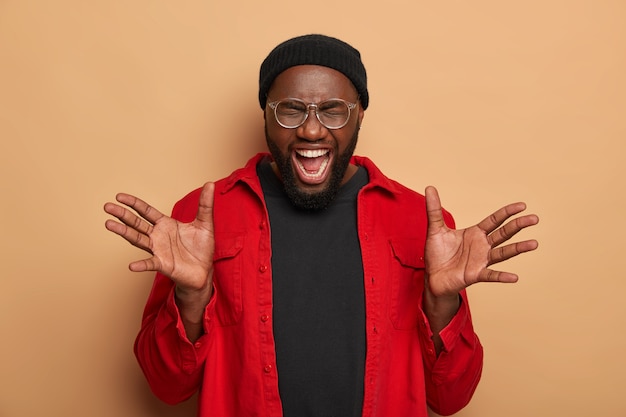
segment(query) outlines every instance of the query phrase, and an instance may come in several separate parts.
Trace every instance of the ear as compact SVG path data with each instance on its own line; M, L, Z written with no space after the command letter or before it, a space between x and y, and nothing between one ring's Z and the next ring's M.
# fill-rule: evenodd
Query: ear
M266 124L267 122L267 107L266 105L263 109L263 118Z
M358 126L360 127L362 123L362 121L364 117L364 110L362 107L360 103L359 102L358 111Z

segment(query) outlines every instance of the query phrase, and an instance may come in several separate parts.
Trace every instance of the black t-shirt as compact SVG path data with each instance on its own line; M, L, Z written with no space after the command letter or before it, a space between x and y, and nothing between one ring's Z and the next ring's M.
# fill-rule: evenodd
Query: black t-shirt
M368 181L367 171L363 167L341 188L336 198L327 209L319 211L305 211L295 208L288 199L281 183L271 169L268 161L259 165L258 170L269 214L271 230L273 284L273 323L276 349L279 389L285 417L360 417L362 410L366 345L365 324L365 304L362 260L357 231L357 193Z

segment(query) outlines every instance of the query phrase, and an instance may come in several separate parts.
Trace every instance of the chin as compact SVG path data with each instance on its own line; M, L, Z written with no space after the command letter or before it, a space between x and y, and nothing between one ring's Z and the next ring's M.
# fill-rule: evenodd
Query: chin
M279 171L287 197L296 208L309 211L316 211L326 209L334 200L342 184L358 140L358 129L356 129L346 149L342 152L338 154L334 154L326 168L329 172L325 174L324 180L319 184L313 185L302 182L294 170L298 168L293 165L292 155L284 155L274 141L270 137L266 128L266 141L270 152Z

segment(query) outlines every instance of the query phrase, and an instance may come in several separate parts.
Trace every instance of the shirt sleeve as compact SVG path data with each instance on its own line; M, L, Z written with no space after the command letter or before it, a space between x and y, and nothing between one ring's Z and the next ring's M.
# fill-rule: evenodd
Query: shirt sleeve
M424 362L426 391L428 405L437 413L441 415L450 415L457 412L468 404L477 386L481 376L483 361L483 349L478 337L474 331L466 291L461 291L461 303L459 309L448 325L439 333L444 347L437 358L430 327L426 314L422 311L419 329Z
M200 386L206 353L206 334L193 343L188 340L174 297L174 286L170 279L158 273L143 316L141 328L135 342L134 351L141 368L154 394L163 401L169 404L175 404L185 400L192 396Z

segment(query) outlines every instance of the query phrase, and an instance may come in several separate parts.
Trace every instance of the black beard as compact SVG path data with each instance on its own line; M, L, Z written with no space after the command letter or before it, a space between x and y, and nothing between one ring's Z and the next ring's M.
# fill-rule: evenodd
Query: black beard
M321 210L327 208L337 195L357 144L359 128L357 127L345 151L338 155L333 165L329 182L326 188L318 192L310 193L304 191L297 186L294 172L291 163L291 159L289 155L283 155L272 139L270 138L266 127L265 132L267 145L281 176L284 189L291 203L297 208L302 210L313 211Z

